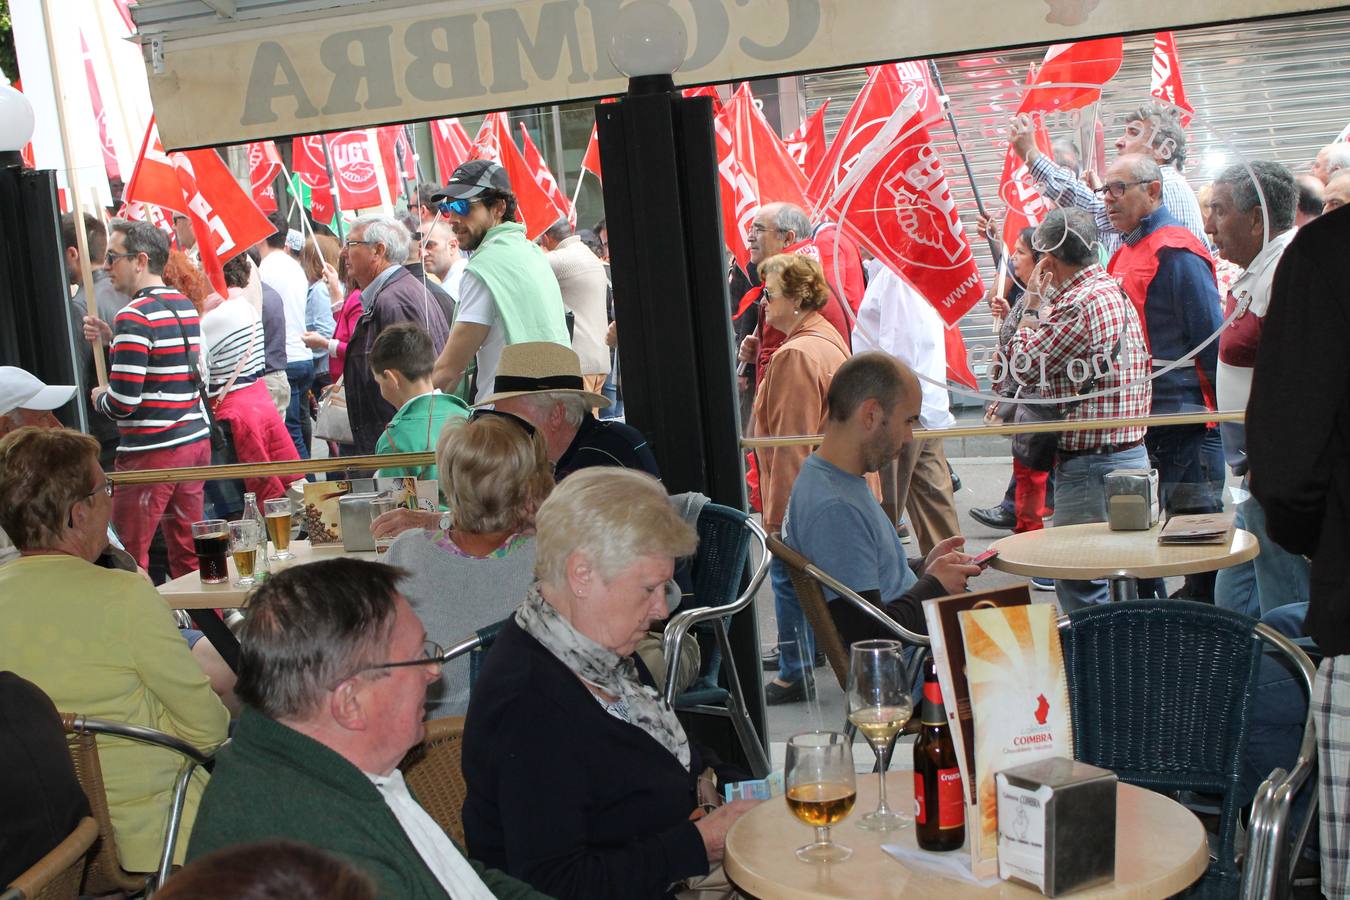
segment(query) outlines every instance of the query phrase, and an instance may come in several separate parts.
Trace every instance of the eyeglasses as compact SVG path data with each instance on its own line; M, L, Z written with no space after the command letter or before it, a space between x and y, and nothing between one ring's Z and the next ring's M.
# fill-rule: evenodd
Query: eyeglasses
M95 496L101 492L105 493L108 497L113 497L115 490L115 484L109 480L105 476L105 480L103 484L96 487L84 496L84 500Z
M118 253L110 251L106 253L104 262L108 266L113 266L118 259L133 258L141 254L132 252L124 253Z
M1100 195L1105 195L1114 199L1118 199L1123 196L1126 190L1130 187L1152 183L1151 180L1146 179L1126 182L1118 181L1109 182L1095 189L1094 192Z
M755 222L750 229L751 234L758 236L770 231L777 233L784 233L782 229L775 227L767 227Z
M468 213L472 204L479 201L467 199L453 199L455 200L443 201L438 206L440 212L444 215L448 215L451 213L461 216L466 216Z
M346 249L356 245L371 246L379 242L364 240L348 239L344 241L343 247Z
M520 426L531 439L536 435L536 429L534 425L525 419L514 414L489 408L477 408L469 416L469 422L477 421L489 417L497 417L509 420Z
M444 648L436 642L429 639L424 642L421 654L418 658L411 660L380 663L364 667L355 674L366 671L388 669L404 667L414 667L444 664L446 653Z

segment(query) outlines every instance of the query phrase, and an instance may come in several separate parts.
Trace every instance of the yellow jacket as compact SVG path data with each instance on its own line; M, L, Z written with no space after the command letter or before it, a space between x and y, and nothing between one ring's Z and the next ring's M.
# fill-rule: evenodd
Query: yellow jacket
M138 574L102 568L66 554L26 556L0 566L0 665L35 683L50 696L60 711L147 726L179 737L204 750L212 750L226 738L228 715L179 632L166 605L153 586ZM122 866L131 871L153 871L157 866L173 784L183 758L176 753L118 738L99 737L99 756ZM207 776L199 770L189 791L178 847L181 857Z

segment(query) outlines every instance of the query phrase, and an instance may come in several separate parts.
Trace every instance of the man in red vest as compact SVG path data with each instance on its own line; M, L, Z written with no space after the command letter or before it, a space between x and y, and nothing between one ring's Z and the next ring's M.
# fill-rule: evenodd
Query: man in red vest
M1101 190L1110 222L1123 236L1122 244L1109 261L1108 271L1119 282L1137 310L1154 361L1152 415L1213 411L1219 341L1209 339L1220 329L1222 318L1213 261L1206 246L1162 205L1162 174L1157 162L1146 155L1122 155L1108 170ZM1205 424L1151 427L1145 438L1151 460L1158 472L1168 513L1218 511L1219 505L1202 463ZM1192 594L1212 596L1212 578L1192 584Z

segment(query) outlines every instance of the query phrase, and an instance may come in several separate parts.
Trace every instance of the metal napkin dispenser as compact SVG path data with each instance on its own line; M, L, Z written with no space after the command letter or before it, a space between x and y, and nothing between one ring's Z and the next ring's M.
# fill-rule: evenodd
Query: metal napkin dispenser
M1154 469L1119 469L1105 475L1104 481L1109 529L1114 531L1125 530L1149 530L1159 521L1160 512L1158 472Z
M371 533L372 511L372 501L383 496L381 492L348 493L339 499L341 531L344 549L349 552L366 551L375 551L375 542Z

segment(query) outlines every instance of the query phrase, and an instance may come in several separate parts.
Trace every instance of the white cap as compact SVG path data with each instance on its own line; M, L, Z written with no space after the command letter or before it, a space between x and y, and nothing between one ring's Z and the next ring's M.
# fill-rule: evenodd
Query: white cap
M0 369L0 415L6 415L16 409L41 410L54 410L69 402L78 390L72 385L49 386L24 369L4 365Z

